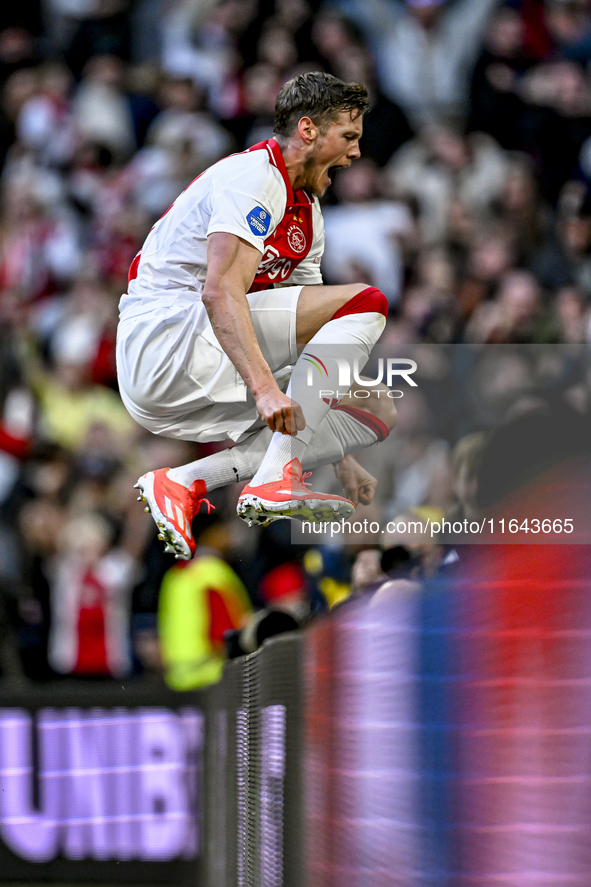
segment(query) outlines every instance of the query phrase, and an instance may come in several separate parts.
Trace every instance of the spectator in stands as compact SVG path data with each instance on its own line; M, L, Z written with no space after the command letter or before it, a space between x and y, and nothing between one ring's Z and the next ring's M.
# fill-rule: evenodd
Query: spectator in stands
M239 38L244 35L256 16L257 4L251 0L228 0L221 2L196 3L191 0L185 0L172 9L163 26L162 69L168 74L192 79L206 91L209 105L220 118L231 118L238 110L239 100L237 75L241 60L238 45Z
M353 282L358 279L363 279L382 290L392 307L398 302L403 282L404 261L403 248L414 233L414 223L408 207L402 202L385 198L383 181L378 169L371 160L361 160L335 178L334 189L340 205L327 207L324 212L326 241L323 269L328 281L335 284Z
M392 433L394 437L393 446L384 449L370 448L363 455L363 465L376 479L380 509L370 513L368 519L386 521L407 510L425 506L438 509L441 513L447 509L451 500L450 450L448 442L433 430L434 413L421 387L405 388L404 395L396 401L398 414L397 426ZM361 541L358 532L349 542ZM366 538L365 542L372 543L377 540ZM385 540L379 535L379 543Z
M296 562L286 562L268 572L263 578L260 585L260 596L266 607L248 616L242 630L226 633L226 645L231 658L253 652L261 647L266 640L283 633L295 630L305 624L310 614L310 594L304 572Z
M485 225L490 219L492 205L502 193L507 173L507 159L505 154L491 138L482 134L475 134L465 137L455 124L440 124L424 127L417 137L408 142L397 151L388 165L387 172L396 194L416 202L419 208L419 218L423 240L427 244L438 243L445 239L453 212L462 206L474 219L473 225Z
M590 342L589 333L590 313L588 304L579 289L575 287L565 287L557 291L553 309L553 321L556 329L551 331L549 337L551 341L556 341L567 344L581 344Z
M158 624L165 680L175 690L188 690L214 683L221 677L224 660L224 634L242 627L252 607L242 583L228 564L215 553L199 547L196 556L189 564L171 567L164 577L159 598ZM207 537L212 543L214 534L210 532Z
M481 431L464 435L454 446L451 457L451 464L453 491L455 501L448 511L446 517L449 521L471 519L477 515L477 505L476 501L477 487L476 478L480 458L487 439L486 434Z
M0 221L0 286L3 291L14 290L25 303L55 292L57 288L72 279L79 268L81 258L77 230L61 201L61 184L52 174L46 174L38 168L23 164L19 169L12 163L5 174Z
M67 513L63 502L51 493L52 479L48 477L46 481L47 492L42 493L43 481L39 477L38 495L26 501L18 510L19 545L15 548L18 552L17 571L12 583L13 609L10 622L16 635L21 670L33 681L46 680L56 675L49 663L48 647L51 618L50 585L52 560L57 554L60 538L67 520ZM59 470L64 467L69 477L70 465L66 460L60 464L57 458L53 465L48 461L44 467L49 473L52 468Z
M591 15L588 6L584 3L572 2L572 0L549 0L545 4L544 22L550 37L554 44L556 54L563 58L585 65L591 60Z
M9 11L7 3L0 14L3 18L0 22L0 84L4 84L15 72L32 67L39 59L36 39L42 31L41 10L41 5L34 2L29 4L20 4L18 9L15 3Z
M257 58L260 63L267 64L276 70L280 76L285 77L298 61L298 52L294 37L288 25L274 19L270 19L264 25L257 44Z
M472 73L468 130L487 132L505 149L513 150L521 148L523 144L522 132L524 107L520 94L520 84L524 74L534 65L536 61L526 47L526 25L519 10L511 6L502 5L494 12L489 22L484 39L484 47Z
M360 30L348 19L333 9L328 8L320 10L314 18L311 30L311 37L314 48L323 67L331 73L340 77L351 56L364 46L364 42Z
M527 263L549 232L551 218L549 208L542 201L531 158L524 154L513 153L508 156L508 162L504 186L497 202L493 209L497 228L508 238L512 248L514 262L518 264Z
M587 73L589 13L586 3L512 3L509 7L490 0L340 0L320 5L308 0L174 0L108 0L48 0L44 3L6 4L0 13L0 201L0 608L13 635L0 638L1 669L38 680L54 674L47 662L50 569L62 527L90 510L94 545L101 537L99 513L138 568L132 595L135 671L161 669L156 625L160 585L172 561L156 544L152 522L144 520L131 488L149 448L148 464L173 465L196 458L130 426L114 389L113 340L117 300L125 287L128 266L150 227L196 174L223 153L245 148L270 134L275 96L283 79L295 71L319 67L367 86L374 104L364 120L363 161L336 179L326 212L327 250L323 272L327 278L360 274L380 279L394 306L382 342L390 348L406 342L591 342L591 218L586 182L591 180L591 100ZM519 354L476 368L470 380L473 416L452 416L441 435L430 428L421 398L405 397L395 444L381 451L389 457L379 466L375 451L367 451L367 470L377 474L392 516L430 505L445 509L451 498L449 456L458 435L506 418L510 397L536 394L533 372ZM233 512L232 489L216 498L217 533L234 540L217 553L234 571L258 606L263 576L293 559L291 536L282 521L244 537L226 517ZM339 574L321 570L314 594L331 605L348 597L352 535L321 555L339 560ZM570 386L569 397L584 414L589 408L588 383ZM151 24L130 47L129 15ZM454 464L455 496L463 485L462 468ZM463 490L461 507L470 512L470 490ZM379 506L359 514L384 519ZM145 64L129 67L130 49ZM118 612L127 626L127 604Z
M494 295L498 288L501 278L515 265L516 257L510 232L502 227L494 225L487 231L480 231L473 237L473 242L459 251L456 244L456 251L459 268L459 276L457 292L457 306L462 319L462 328L480 303ZM463 340L463 330L459 340Z
M66 4L61 0L51 0L54 8L67 18L75 19L68 38L66 53L68 64L76 75L80 74L89 60L94 56L107 55L122 59L129 59L131 38L129 15L132 4L130 0L109 0L105 2L98 0L71 0Z
M135 567L135 562L128 553L112 546L112 528L99 514L91 512L71 518L64 528L51 576L51 625L49 639L49 661L55 672L82 677L123 677L131 671L129 636L130 595Z
M117 300L92 270L88 266L83 272L79 273L72 287L66 295L61 294L46 300L36 309L32 326L46 353L50 356L60 352L69 339L78 339L84 342L86 347L85 359L90 369L92 381L110 385L113 381L112 354L108 353L114 347L113 328L117 318Z
M540 329L543 308L539 286L533 275L528 272L515 270L507 273L501 281L499 291L494 299L483 303L475 310L466 328L467 341L491 343L533 343L541 341Z
M121 159L127 159L136 146L136 140L130 104L123 87L124 65L120 59L109 55L95 55L86 62L82 79L77 88L74 103L74 120L78 131L83 138L107 146L115 156Z
M538 167L539 181L543 197L555 207L562 188L568 180L580 178L580 155L582 146L591 135L591 91L585 73L579 65L569 61L558 60L534 67L524 78L522 94L526 103L523 116L524 141L523 148L535 158Z
M37 82L35 93L25 100L18 114L17 125L18 138L22 145L36 152L40 163L49 166L62 166L71 159L76 143L76 134L72 110L71 96L73 85L73 79L71 73L63 63L51 62L36 68Z
M373 160L381 167L385 166L398 148L414 136L414 132L400 106L385 95L377 80L373 58L365 46L357 45L341 57L335 71L336 75L346 82L361 82L366 86L372 106L364 117L364 128L360 146L362 157Z
M382 0L342 0L336 6L361 26L377 58L379 80L386 94L401 106L413 124L419 126L445 115L465 113L467 101L466 73L475 62L484 30L496 0L457 0L453 3L442 0L406 0L400 3L393 3Z
M244 73L242 82L243 92L243 104L242 113L231 121L227 121L227 125L240 146L245 149L258 142L271 137L273 131L275 98L281 78L278 71L270 65L262 63L258 63L248 68Z
M152 122L147 132L146 139L149 144L174 153L183 144L187 146L192 156L192 168L190 172L196 175L225 155L232 148L227 131L215 123L205 109L203 92L188 78L166 78L161 86L158 95L158 102L162 109Z
M541 285L551 291L570 286L577 286L587 299L591 298L591 189L579 182L567 183L561 193L555 226L530 259L530 267Z
M293 561L284 563L270 570L263 578L260 584L260 595L266 606L290 614L301 626L310 614L310 598L308 586L304 572L297 562Z
M53 442L73 451L81 450L93 428L100 425L109 438L113 453L124 454L136 430L135 423L128 417L118 396L113 390L90 382L90 362L95 356L92 351L94 331L81 325L76 330L72 324L69 338L61 338L54 343L53 359L54 363L53 371L48 371L31 355L28 369L30 382L35 391L40 408L39 433L45 440Z

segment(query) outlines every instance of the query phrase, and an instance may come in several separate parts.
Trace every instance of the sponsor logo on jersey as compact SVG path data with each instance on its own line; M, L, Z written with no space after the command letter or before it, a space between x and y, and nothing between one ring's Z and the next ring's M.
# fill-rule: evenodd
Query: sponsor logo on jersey
M270 217L266 210L259 206L256 206L247 214L246 219L252 231L258 236L264 236L268 233L270 225Z
M288 277L292 269L292 261L280 255L277 249L271 246L267 246L265 253L257 271L257 275L266 275L271 282L278 278L283 281Z
M254 280L252 291L256 291L272 283L279 284L286 281L309 253L313 237L312 204L298 208L297 214L292 211L288 211L281 220L272 234L265 239L265 250ZM321 263L318 257L316 264Z
M293 224L288 228L287 235L287 239L290 247L296 254L300 254L305 251L307 244L306 238L301 228L297 224Z

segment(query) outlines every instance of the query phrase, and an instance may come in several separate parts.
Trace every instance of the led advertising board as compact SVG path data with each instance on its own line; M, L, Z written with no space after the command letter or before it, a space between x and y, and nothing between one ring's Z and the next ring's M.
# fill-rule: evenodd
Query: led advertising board
M32 712L21 706L0 708L0 879L87 880L175 881L181 883L190 872L195 884L195 867L199 854L203 713L191 704L175 709L166 706L110 707L48 706Z

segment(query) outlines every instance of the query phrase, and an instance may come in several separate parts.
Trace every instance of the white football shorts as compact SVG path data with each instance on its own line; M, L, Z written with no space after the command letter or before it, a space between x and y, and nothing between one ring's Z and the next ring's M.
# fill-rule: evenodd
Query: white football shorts
M205 442L229 439L237 442L249 430L262 424L257 412L254 399L230 359L222 350L213 331L204 304L192 294L183 292L170 301L170 293L162 293L162 300L154 296L144 299L123 296L120 305L120 318L117 337L117 371L121 398L132 417L141 425L153 433L177 439ZM247 295L254 328L262 352L274 375L297 361L296 330L296 310L302 286L266 290Z

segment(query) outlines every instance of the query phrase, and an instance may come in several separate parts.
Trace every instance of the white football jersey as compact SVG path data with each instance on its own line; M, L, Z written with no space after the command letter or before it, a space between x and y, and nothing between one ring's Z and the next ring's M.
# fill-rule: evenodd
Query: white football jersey
M120 300L120 320L117 339L117 365L121 398L134 419L153 432L187 440L239 439L257 419L256 406L248 401L247 387L217 340L201 297L207 271L207 236L213 232L232 233L253 245L261 253L261 260L248 296L255 331L273 373L297 361L296 332L297 301L301 284L321 284L320 261L324 247L324 227L319 202L304 190L293 191L279 146L273 139L221 160L193 181L152 229L130 268L128 291Z
M122 298L120 308L123 313L149 307L155 296L162 305L182 295L199 299L204 285L207 271L207 236L215 232L231 233L250 243L261 252L261 263L252 289L276 284L287 285L322 283L320 260L324 246L324 226L318 201L304 191L293 192L279 146L272 138L244 152L223 158L195 179L154 226L130 269L128 292Z

